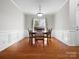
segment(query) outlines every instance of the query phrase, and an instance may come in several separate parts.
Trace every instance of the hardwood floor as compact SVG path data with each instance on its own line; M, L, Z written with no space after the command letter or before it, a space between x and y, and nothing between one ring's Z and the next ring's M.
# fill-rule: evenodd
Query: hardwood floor
M49 41L49 45L45 47L42 46L42 42L40 45L38 42L37 46L33 46L29 45L28 40L28 38L24 38L24 39L20 41L17 43L16 43L8 48L1 52L0 53L0 59L78 59L79 55L79 47L75 46L74 47L68 46L62 43L55 38L52 38L52 42L50 39Z

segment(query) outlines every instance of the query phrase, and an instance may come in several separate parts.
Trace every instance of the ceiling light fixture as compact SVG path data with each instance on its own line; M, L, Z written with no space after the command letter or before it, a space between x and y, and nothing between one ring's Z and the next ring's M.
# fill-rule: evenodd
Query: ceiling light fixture
M38 5L39 10L37 14L38 17L42 17L43 15L43 13L41 11L41 4L39 2L39 7Z

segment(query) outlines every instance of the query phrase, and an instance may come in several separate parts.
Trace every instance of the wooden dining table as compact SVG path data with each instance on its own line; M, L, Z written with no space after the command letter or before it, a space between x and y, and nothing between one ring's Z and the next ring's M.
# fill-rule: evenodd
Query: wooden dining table
M43 42L43 46L44 44L44 38L48 39L47 40L47 46L48 44L48 40L50 33L49 31L29 31L29 42L32 46L33 44L33 39L35 39L35 45L38 40L42 40Z

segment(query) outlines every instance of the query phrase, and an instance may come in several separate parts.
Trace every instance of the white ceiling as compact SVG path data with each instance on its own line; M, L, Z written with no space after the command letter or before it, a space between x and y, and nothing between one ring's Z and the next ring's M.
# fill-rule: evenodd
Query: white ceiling
M36 14L39 10L38 6L39 6L40 3L41 5L41 12L47 14L49 14L57 11L64 6L64 4L69 0L11 0L14 4L24 12L31 14Z

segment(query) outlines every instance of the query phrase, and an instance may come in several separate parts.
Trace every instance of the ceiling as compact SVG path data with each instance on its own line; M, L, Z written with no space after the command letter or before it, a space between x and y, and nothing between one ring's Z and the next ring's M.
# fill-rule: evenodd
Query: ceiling
M68 0L11 0L14 4L24 12L30 14L35 14L39 12L39 3L41 6L41 12L47 14L53 13L57 11L63 7Z

